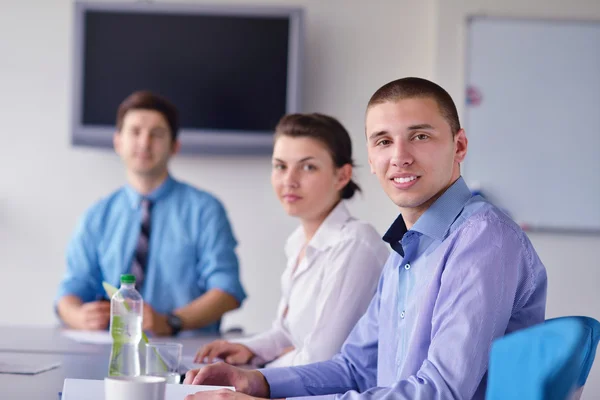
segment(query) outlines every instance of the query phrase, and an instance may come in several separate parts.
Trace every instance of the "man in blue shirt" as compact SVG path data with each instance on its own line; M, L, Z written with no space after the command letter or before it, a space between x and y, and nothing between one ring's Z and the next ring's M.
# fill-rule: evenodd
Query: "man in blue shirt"
M399 208L400 214L383 238L394 248L382 272L377 292L366 313L359 321L345 342L340 353L331 360L304 366L254 371L246 371L222 363L188 372L185 383L234 385L239 392L199 393L187 399L199 400L216 395L239 398L253 396L274 398L312 396L349 399L484 399L489 350L493 340L510 332L544 321L547 282L545 269L525 234L509 217L480 196L472 196L460 174L460 164L467 154L467 138L460 126L455 105L446 91L432 82L417 78L404 78L385 85L371 97L366 114L366 130L369 164L385 192Z
M136 277L136 286L144 298L143 329L157 336L175 335L182 331L199 331L217 333L222 315L226 312L240 306L245 296L239 277L238 259L235 253L236 241L223 206L214 196L173 179L168 173L168 160L179 151L177 109L166 100L149 92L135 92L122 102L117 113L117 130L114 136L114 148L125 164L128 184L93 205L83 216L68 247L67 256L67 270L58 290L56 308L59 316L66 325L75 329L107 329L110 317L110 306L102 286L103 280L117 287L121 273L133 273Z

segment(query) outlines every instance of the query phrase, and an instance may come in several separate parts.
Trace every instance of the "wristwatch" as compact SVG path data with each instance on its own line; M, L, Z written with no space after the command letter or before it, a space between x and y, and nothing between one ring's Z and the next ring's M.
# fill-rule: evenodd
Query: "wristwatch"
M167 316L167 324L168 324L172 331L172 335L175 336L182 330L182 327L183 323L180 317L172 313L168 313Z

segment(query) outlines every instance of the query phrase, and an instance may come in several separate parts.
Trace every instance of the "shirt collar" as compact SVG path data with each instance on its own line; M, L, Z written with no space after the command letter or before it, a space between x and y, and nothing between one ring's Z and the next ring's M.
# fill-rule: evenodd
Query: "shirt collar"
M339 233L343 226L352 218L343 200L338 203L321 224L308 244L308 246L318 250L322 250L330 246L339 240ZM292 257L297 250L305 243L305 234L303 229L300 225L293 233L288 240L285 247L285 251L288 257Z
M149 194L144 196L139 193L129 184L125 185L125 191L130 202L131 208L137 209L140 205L143 198L149 199L153 204L161 198L167 195L172 189L176 182L169 174L163 183L155 189Z
M329 214L321 224L310 241L308 245L318 250L323 250L340 240L340 231L345 224L352 218L344 202L345 201L340 201Z
M459 177L418 219L411 229L412 230L437 240L443 240L447 234L452 224L456 219L472 195L462 177ZM400 242L407 231L405 223L401 215L399 215L390 227L383 237L383 240L390 244L394 250L403 256L404 253Z
M404 252L402 246L400 242L402 238L407 231L405 223L401 214L400 214L391 225L383 236L382 239L390 245L392 249L402 256L404 256Z

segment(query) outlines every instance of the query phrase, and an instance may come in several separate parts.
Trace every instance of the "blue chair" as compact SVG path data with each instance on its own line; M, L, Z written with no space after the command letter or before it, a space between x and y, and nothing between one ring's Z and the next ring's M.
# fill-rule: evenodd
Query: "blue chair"
M505 400L509 399L530 400L570 400L579 398L593 363L600 334L600 322L592 318L575 316L550 319L541 324L509 334L493 342L491 350L486 396L486 400Z

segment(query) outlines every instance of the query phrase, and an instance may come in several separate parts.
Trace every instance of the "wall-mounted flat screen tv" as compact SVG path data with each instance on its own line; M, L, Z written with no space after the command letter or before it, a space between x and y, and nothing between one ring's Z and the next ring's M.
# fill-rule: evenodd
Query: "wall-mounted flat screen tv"
M75 19L72 95L72 144L111 148L117 109L123 99L136 90L150 90L172 101L179 110L181 126L180 137L183 153L228 154L267 154L271 152L273 129L283 114L301 111L300 100L303 33L302 10L298 8L215 6L146 2L124 3L76 2Z

